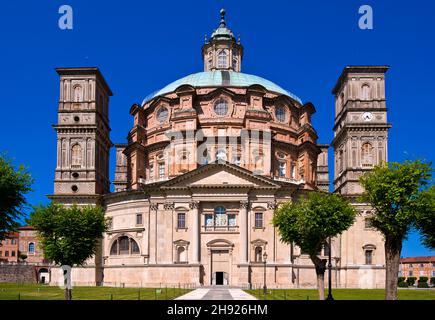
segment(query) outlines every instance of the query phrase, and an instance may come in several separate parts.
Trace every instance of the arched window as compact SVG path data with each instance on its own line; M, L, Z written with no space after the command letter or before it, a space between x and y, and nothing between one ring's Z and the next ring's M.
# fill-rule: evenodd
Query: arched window
M127 236L121 236L113 242L110 252L110 255L125 255L136 254L140 254L140 249L137 243L134 239L130 238Z
M362 145L362 164L365 165L369 164L373 164L373 149L371 144L367 142Z
M28 244L28 252L32 254L35 253L35 244L32 242Z
M275 109L275 114L277 121L281 122L285 122L286 120L286 112L284 107L280 106Z
M219 116L225 116L228 112L228 105L227 101L223 99L219 99L215 104L214 107L214 112Z
M220 207L216 207L214 211L214 225L217 226L227 226L228 223L227 218L226 209L222 206L218 206Z
M340 172L343 171L344 167L344 154L343 150L340 150L339 153L339 170Z
M73 96L74 102L81 102L83 99L83 91L81 86L79 85L78 85L74 87L73 92Z
M228 67L227 56L227 52L224 50L223 50L219 52L218 57L218 68L226 68Z
M82 164L82 149L80 145L79 144L75 144L71 149L71 165L76 166L81 166Z
M168 117L168 109L165 107L163 107L159 109L157 113L157 120L161 123L166 121Z
M366 85L366 84L362 86L362 100L370 100L370 95L371 91L369 85Z
M255 262L261 262L263 261L262 252L262 247L258 246L256 247L255 248Z
M233 56L232 62L232 66L233 70L237 70L237 64L238 62L237 57Z

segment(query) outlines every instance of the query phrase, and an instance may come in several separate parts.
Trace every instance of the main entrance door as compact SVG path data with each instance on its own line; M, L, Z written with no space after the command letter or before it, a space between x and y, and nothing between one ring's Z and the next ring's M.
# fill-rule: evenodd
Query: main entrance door
M211 274L212 272L211 283L213 285L229 285L229 274L230 268L229 251L227 250L212 250L212 267Z
M216 285L223 285L224 283L224 273L222 272L216 272Z

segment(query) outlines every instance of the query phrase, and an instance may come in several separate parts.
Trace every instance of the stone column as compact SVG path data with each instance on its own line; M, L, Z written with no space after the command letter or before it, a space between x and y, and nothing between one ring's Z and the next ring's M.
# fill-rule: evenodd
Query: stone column
M199 202L195 201L191 201L193 202L190 202L189 206L191 210L190 217L191 215L191 232L192 240L191 259L190 263L196 264L199 263L199 235L200 231L199 220Z
M248 220L247 222L248 214L249 202L247 201L241 201L240 204L240 220L239 224L240 234L240 263L248 263Z
M157 249L158 245L157 236L157 219L158 203L151 203L150 206L150 219L149 223L150 223L148 231L150 239L149 244L150 248L149 253L149 263L153 264L157 263Z

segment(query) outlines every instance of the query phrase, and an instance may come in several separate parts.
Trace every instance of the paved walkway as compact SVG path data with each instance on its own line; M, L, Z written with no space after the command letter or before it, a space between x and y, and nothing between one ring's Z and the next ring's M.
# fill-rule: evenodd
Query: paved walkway
M221 288L200 288L202 289L197 289L175 299L176 300L257 300L254 296L248 294L241 289Z

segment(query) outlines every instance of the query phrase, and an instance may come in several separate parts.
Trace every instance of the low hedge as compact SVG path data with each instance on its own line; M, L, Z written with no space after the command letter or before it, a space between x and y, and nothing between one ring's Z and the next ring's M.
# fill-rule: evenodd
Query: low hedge
M434 286L435 286L435 277L431 277L430 280L431 285Z
M417 283L418 288L428 288L429 286L427 282L428 281L428 277L422 276L421 276L418 281L418 285Z
M407 288L408 287L408 283L404 281L398 283L398 287L403 288Z
M407 277L398 277L398 283L405 282L406 278Z
M413 286L414 285L416 281L416 277L409 277L406 279L406 283L407 282L409 286Z

